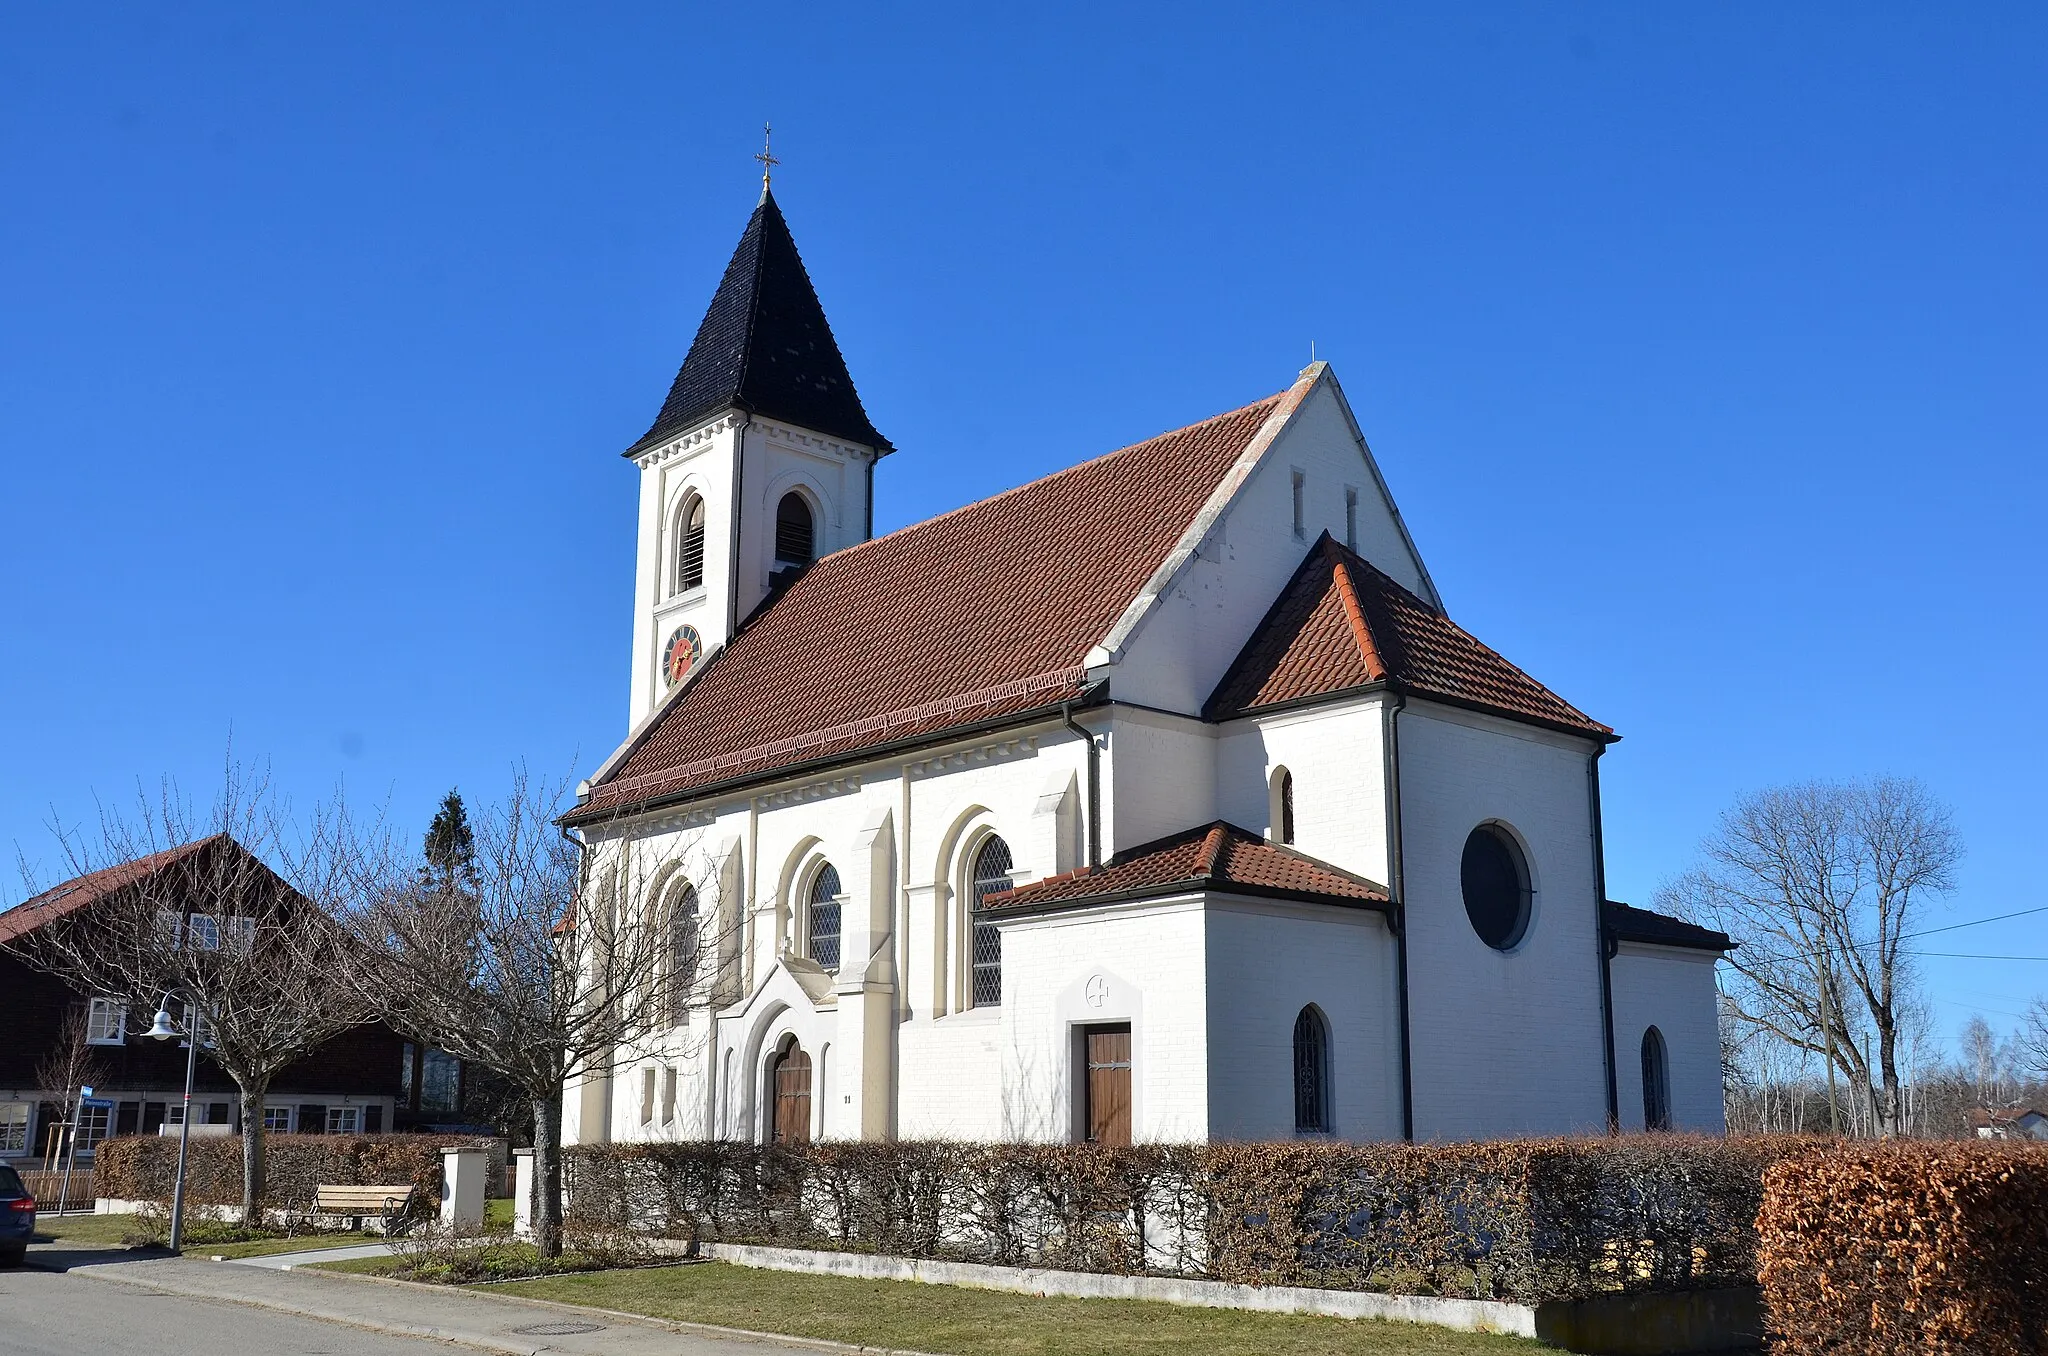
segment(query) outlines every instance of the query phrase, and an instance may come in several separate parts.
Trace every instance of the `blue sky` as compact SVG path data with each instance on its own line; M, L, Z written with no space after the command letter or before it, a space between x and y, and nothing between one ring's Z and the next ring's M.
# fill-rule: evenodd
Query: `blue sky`
M651 420L755 197L760 123L776 123L777 189L874 420L900 447L877 478L883 531L1283 387L1315 348L1334 363L1455 618L1625 736L1604 771L1611 892L1644 903L1735 795L1779 780L1889 772L1920 776L1955 807L1971 854L1940 923L2046 904L2037 869L2044 735L2043 411L2048 18L2037 7L1880 5L1127 7L439 6L12 6L0 26L0 453L5 626L0 628L0 838L53 868L46 824L166 772L203 787L230 737L303 800L341 781L422 827L443 790L498 791L512 762L591 768L624 731L634 478L618 454ZM1980 1009L1999 1027L2048 984L2048 963L1929 961L1944 1031ZM2048 954L2038 917L1950 935L1954 950Z

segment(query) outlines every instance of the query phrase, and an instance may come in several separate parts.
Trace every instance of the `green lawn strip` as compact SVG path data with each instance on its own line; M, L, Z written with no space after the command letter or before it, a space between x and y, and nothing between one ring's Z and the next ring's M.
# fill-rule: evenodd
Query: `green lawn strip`
M1542 1349L1539 1343L1384 1320L1352 1320L1185 1307L1153 1302L1042 1297L942 1285L868 1280L710 1264L592 1272L494 1285L491 1292L594 1306L659 1318L954 1356L1077 1356L1200 1351L1206 1356L1329 1356L1347 1353L1400 1356L1416 1353L1504 1353Z
M344 1246L375 1240L379 1236L356 1232L303 1234L287 1238L265 1238L227 1242L207 1242L207 1235L218 1228L212 1221L193 1221L187 1228L183 1251L189 1255L234 1258ZM125 1247L129 1237L144 1232L143 1218L130 1214L39 1216L36 1238L80 1246Z
M302 1235L289 1238L275 1238L216 1244L187 1242L183 1250L185 1254L206 1257L217 1257L228 1260L250 1257L345 1247L382 1241L382 1235L362 1232L334 1233Z
M510 1198L492 1198L486 1200L483 1221L484 1228L494 1230L510 1230L514 1223L514 1201Z
M140 1228L136 1217L129 1215L56 1215L47 1213L38 1215L36 1240L51 1240L80 1245L123 1246L123 1236Z

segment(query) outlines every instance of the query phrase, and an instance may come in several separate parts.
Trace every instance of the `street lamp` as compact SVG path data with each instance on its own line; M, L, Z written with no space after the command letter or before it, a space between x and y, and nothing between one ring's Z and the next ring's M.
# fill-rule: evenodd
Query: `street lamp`
M188 996L184 1002L187 1027L188 1056L180 1131L180 1142L170 1224L169 1247L174 1252L180 1250L182 1238L183 1208L190 1134L193 1087L198 1043L196 1024L192 1021L194 1005ZM167 1009L171 993L166 991L161 1000L148 1036L159 1041L168 1040L180 1035Z

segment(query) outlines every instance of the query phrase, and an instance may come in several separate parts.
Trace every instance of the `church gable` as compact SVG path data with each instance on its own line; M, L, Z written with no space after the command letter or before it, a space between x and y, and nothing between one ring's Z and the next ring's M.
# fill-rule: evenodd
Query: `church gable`
M821 559L754 615L727 646L700 665L631 746L611 762L574 818L585 819L699 787L993 718L1056 706L1085 690L1087 656L1154 574L1265 426L1283 398L1275 396Z
M1217 721L1382 683L1393 689L1580 734L1611 740L1612 730L1576 709L1364 559L1335 542L1327 532L1319 538L1205 704L1204 718Z

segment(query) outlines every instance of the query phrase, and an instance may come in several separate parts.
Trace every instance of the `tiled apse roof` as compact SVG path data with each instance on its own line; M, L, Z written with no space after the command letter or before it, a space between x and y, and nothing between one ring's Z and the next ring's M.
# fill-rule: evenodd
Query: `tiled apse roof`
M1220 820L1120 852L1102 865L1058 875L986 897L984 909L1004 913L1054 906L1078 905L1107 898L1161 896L1204 890L1324 900L1362 906L1385 905L1388 894L1375 883Z
M1203 713L1207 720L1224 720L1262 708L1385 682L1399 690L1606 739L1614 737L1611 729L1585 715L1326 533L1314 543L1298 570L1211 695Z
M703 785L1055 704L1084 690L1083 661L1146 583L1284 397L1278 394L818 560L694 674L626 757L567 818L576 823Z
M1610 900L1604 903L1603 924L1611 936L1624 941L1724 952L1734 949L1735 944L1726 934L1659 913Z
M193 856L223 837L219 834L75 877L49 889L0 914L0 943L16 940L49 922L106 899L123 888L146 879L169 866Z
M870 423L786 223L773 198L764 190L653 426L624 455L634 455L730 407L765 414L823 433L887 451L891 446Z

